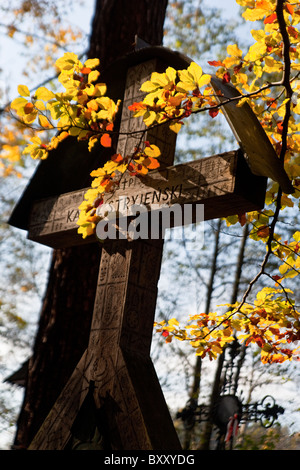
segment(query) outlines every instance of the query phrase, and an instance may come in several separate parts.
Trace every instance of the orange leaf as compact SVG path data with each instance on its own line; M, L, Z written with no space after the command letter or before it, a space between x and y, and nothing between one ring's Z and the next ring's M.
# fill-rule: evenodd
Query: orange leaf
M132 105L128 106L128 109L131 111L135 112L143 109L147 109L147 106L141 102L134 102Z
M148 171L147 167L143 166L145 165L139 164L138 164L136 168L136 172L139 174L144 175L148 173Z
M274 23L277 19L277 15L275 11L274 13L265 18L264 23L265 24L270 24Z
M106 133L101 136L100 142L103 147L110 147L112 142L110 137L109 134Z
M33 104L29 102L24 106L24 110L25 114L31 114L34 108Z
M172 96L168 98L168 102L171 106L176 107L180 105L183 99L186 95L181 94L177 94L179 95L172 97Z
M92 110L97 111L99 106L98 107L98 103L94 100L91 100L91 101L87 103L88 110Z
M294 7L292 5L288 4L286 4L285 7L288 12L292 15L294 14Z
M91 71L91 69L87 67L84 67L79 71L83 74L89 74Z
M157 159L151 157L147 157L143 162L143 165L147 167L149 169L155 169L159 167L160 165Z
M269 233L269 227L267 226L263 226L259 228L257 232L257 236L263 238L264 238L268 237Z
M111 158L111 160L117 163L121 163L119 162L123 161L123 158L121 154L114 154Z
M225 66L224 65L222 61L217 61L213 60L215 61L208 61L208 64L215 67L221 66Z

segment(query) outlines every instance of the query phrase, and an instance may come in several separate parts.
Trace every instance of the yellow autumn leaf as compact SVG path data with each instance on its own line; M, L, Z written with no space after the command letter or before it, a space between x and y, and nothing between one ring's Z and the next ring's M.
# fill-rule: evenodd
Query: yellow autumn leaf
M300 231L296 231L293 235L294 240L297 242L299 242L300 240Z
M88 68L93 69L99 66L100 64L100 60L97 58L92 58L94 59L89 59L84 62L84 66Z
M190 92L196 89L206 85L210 82L211 76L207 74L203 74L202 68L193 61L186 70L182 70L178 71L180 81L176 87L178 91Z
M201 79L202 75L203 74L202 69L197 63L193 62L192 62L188 68L188 72L190 73L193 78L195 82L197 82Z
M279 72L282 70L283 66L283 65L280 61L276 61L274 58L269 56L270 57L265 57L265 64L264 71L268 73Z
M147 111L144 115L144 116L143 120L147 127L151 126L155 121L156 119L156 113L153 111Z
M256 60L260 60L265 54L267 50L267 45L264 43L266 42L256 42L249 48L248 52L245 57L245 61L255 62Z
M241 15L243 16L245 20L251 21L255 21L260 20L266 16L266 12L267 13L265 9L254 8L254 9L247 8L245 12Z
M30 92L28 87L25 85L19 85L17 89L18 89L18 93L23 97L28 97L30 96Z
M97 80L100 74L100 72L96 70L93 71L88 74L88 81L89 83L93 82Z
M166 87L169 83L170 81L165 73L163 73L153 72L151 76L151 82L159 86L160 87ZM142 91L144 91L143 89Z
M157 158L158 157L161 155L160 149L155 145L152 144L152 145L145 147L144 153L149 157Z
M45 111L46 109L45 103L43 101L39 100L34 103L35 108L39 110L40 111Z
M16 111L18 115L22 116L24 113L24 108L25 106L28 102L25 98L21 97L14 99L11 104L10 107Z
M227 48L227 53L231 56L238 57L236 58L241 58L242 56L242 51L238 48L239 47L235 44L231 45L228 45Z
M223 352L223 348L217 343L216 342L212 343L211 349L215 352L215 353L220 354Z
M46 129L48 129L53 128L52 124L49 121L47 117L43 115L39 115L38 118L40 126Z
M175 123L171 123L169 126L170 129L177 134L180 130L182 126L182 124L178 122L173 122Z
M55 94L50 90L49 90L45 87L40 87L36 90L35 94L35 98L39 100L48 101L54 98L55 98Z
M105 163L104 167L103 167L106 173L107 174L111 174L117 169L118 163L115 162L111 160L106 163Z
M102 83L96 83L94 87L93 96L104 96L107 90L107 88L106 84Z
M175 83L176 78L177 76L177 72L174 68L170 67L168 67L165 72L167 77L169 81Z
M298 270L291 269L291 270L286 273L284 277L285 279L288 278L292 278L296 277L299 273L298 274Z
M79 136L79 135L81 131L81 129L79 127L73 126L68 129L69 135L76 137L74 136Z
M151 81L147 81L143 83L140 89L142 91L147 93L151 93L155 91L159 88L158 84L155 83L155 84Z
M56 66L62 71L71 71L74 67L75 65L79 63L77 55L74 53L66 52L68 53L64 53L64 55L56 61Z

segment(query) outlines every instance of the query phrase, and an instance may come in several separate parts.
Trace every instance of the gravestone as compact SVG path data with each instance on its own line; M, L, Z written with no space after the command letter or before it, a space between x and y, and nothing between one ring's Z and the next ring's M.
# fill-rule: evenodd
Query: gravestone
M83 356L39 431L30 446L31 450L93 449L130 450L180 450L180 444L154 368L150 356L150 350L163 246L163 238L143 240L106 240L103 244L89 343ZM175 204L182 206L189 204L195 209L199 203L204 205L204 218L211 219L263 208L267 178L253 175L249 169L241 149L181 165L172 166L175 149L175 135L165 126L148 131L145 139L160 147L163 158L160 169L143 178L125 179L113 196L115 205L121 197L128 198L128 205L139 199L151 212L151 204L156 202L156 209L163 203L171 207ZM97 241L93 236L84 241L76 230L77 210L85 191L81 189L74 191L43 196L41 190L37 190L38 174L38 170L11 219L12 224L28 230L28 238L56 248ZM163 48L142 49L124 62L127 76L117 152L130 154L137 143L138 134L127 136L127 132L144 130L143 123L129 115L127 105L142 98L139 89L143 81L148 80L153 70L162 71L169 65L179 68L187 67L191 60ZM250 112L250 108L245 108L245 115Z

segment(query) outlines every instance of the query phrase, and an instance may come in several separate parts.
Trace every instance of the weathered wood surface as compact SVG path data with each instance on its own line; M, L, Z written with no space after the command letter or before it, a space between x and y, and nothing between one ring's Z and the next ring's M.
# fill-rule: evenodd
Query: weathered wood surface
M110 242L104 246L100 265L97 292L88 348L75 371L31 445L29 450L61 450L65 448L73 448L76 441L72 428L77 415L88 394L90 383L94 384L94 400L96 409L104 411L96 424L100 429L104 419L107 424L106 435L99 436L98 448L108 449L103 442L109 442L110 449L143 450L158 449L180 449L180 445L159 384L150 356L152 333L162 252L162 240L150 241L139 240L130 243L125 240ZM91 422L91 434L93 434L93 423Z
M150 357L150 350L163 246L163 239L153 240L108 240L103 246L89 342L85 353L31 445L30 450L57 450L77 448L111 450L180 450L180 445ZM151 204L204 204L204 217L209 219L261 208L264 202L266 179L253 176L240 152L236 151L206 158L199 161L172 167L175 145L165 127L155 131L155 135L138 133L144 129L142 123L128 115L127 103L140 100L139 87L157 65L153 60L129 70L122 114L121 133L117 151L123 154L131 153L133 148L143 139L159 145L165 158L161 163L161 168L142 179L123 177L118 190L105 202L113 202L117 208L120 197L125 197L129 207L133 204L146 204L151 211ZM36 202L33 207L28 238L56 247L60 247L83 242L77 231L78 206L83 199L85 189L54 198Z
M145 205L149 211L158 209L165 205L170 207L175 204L204 204L204 216L205 220L241 213L262 208L264 203L264 194L266 182L264 178L252 175L238 150L205 158L199 160L154 171L143 177L128 176L124 175L120 182L119 188L111 195L106 196L105 201L116 211L124 209L124 202L127 209L134 205ZM82 243L82 238L77 233L78 225L76 224L79 214L78 206L83 201L85 190L82 190L61 195L56 198L52 198L35 202L32 210L28 235L29 239L54 247L62 247ZM89 242L96 239L90 237Z
M117 152L124 156L133 154L135 147L143 147L145 140L158 145L161 151L160 163L162 168L173 164L174 158L176 141L177 135L170 129L168 124L148 129L143 121L143 117L134 118L131 111L127 107L133 103L141 101L145 98L145 93L140 90L142 84L151 77L153 70L164 69L164 67L158 59L153 59L140 64L140 66L130 67L127 73L124 98L123 102L120 128L117 148Z
M293 193L294 189L289 178L284 170L284 166L278 157L274 148L249 104L245 103L241 106L237 106L240 94L236 88L232 85L223 83L222 80L213 77L211 83L216 92L216 97L220 103L226 103L223 107L223 112L237 141L244 153L253 174L268 177L279 183L285 193Z
M30 446L31 450L56 450L82 448L125 450L180 449L180 444L157 378L150 356L150 350L163 245L163 240L112 241L108 240L102 250L99 275L89 342L86 352ZM84 191L60 196L56 201L47 201L34 209L33 213L44 218L43 226L46 232L54 227L55 233L66 232L65 226L75 227L78 205L83 197ZM128 94L132 94L132 83L139 77L145 79L152 70L142 64L129 71L124 100L128 100ZM127 139L119 144L125 146L125 152L131 152L136 143L135 139ZM169 148L169 158L173 158L175 148ZM56 246L62 247L64 240L60 239ZM130 119L123 130L131 126ZM90 411L93 419L86 420ZM96 440L90 441L95 434Z

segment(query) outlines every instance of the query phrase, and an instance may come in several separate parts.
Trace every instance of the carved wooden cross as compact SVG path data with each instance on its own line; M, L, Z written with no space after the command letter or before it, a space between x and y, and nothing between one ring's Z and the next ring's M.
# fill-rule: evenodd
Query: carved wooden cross
M150 357L150 350L163 246L163 239L135 240L107 240L103 245L95 303L88 346L81 360L30 446L32 450L53 450L83 448L123 450L165 450L180 449L180 445ZM159 145L163 158L161 168L142 179L126 177L114 195L114 204L121 197L126 197L129 205L137 201L151 207L152 203L172 205L176 203L182 205L203 203L205 220L261 208L264 202L265 180L254 176L249 170L240 151L235 151L172 167L175 148L175 135L164 126L148 132L144 139ZM78 206L82 200L85 191L81 190L45 200L35 202L32 211L28 238L58 248L81 243L81 238L77 233ZM131 117L128 110L128 105L141 99L140 86L156 68L156 60L151 60L132 67L128 71L117 152L123 155L131 153L140 135L127 136L123 133L144 129L141 121Z

